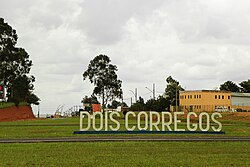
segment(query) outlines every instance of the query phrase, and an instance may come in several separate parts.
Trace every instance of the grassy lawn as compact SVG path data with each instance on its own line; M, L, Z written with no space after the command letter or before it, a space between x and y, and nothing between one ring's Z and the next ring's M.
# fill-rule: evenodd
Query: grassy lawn
M101 143L97 142L95 143L53 143L19 144L0 144L0 166L60 166L144 166L219 166L250 166L250 142L113 142L103 142Z
M0 109L6 108L10 107L15 106L15 103L11 102L0 102ZM25 102L21 102L17 105L20 106L25 106L29 105L29 104Z
M112 142L90 142L86 143L44 143L22 144L0 144L0 166L49 166L219 166L250 166L250 142ZM35 138L58 137L74 137L79 136L83 137L92 136L101 136L99 135L73 135L73 131L79 130L79 117L60 119L42 119L11 122L0 122L0 138ZM245 118L235 118L230 115L226 115L221 121L223 126L222 130L226 132L225 136L250 136L250 122ZM185 127L186 123L182 123L180 127ZM191 135L177 135L183 137ZM135 123L135 120L131 120L130 123ZM193 136L204 136L206 135L192 135ZM125 120L120 119L120 123ZM169 134L166 136L174 136Z
M71 133L76 130L79 130L79 118L69 118L65 119L47 119L27 120L23 121L7 122L0 122L0 127L1 129L0 134L0 138L35 138L42 137L40 138L47 137L64 137L75 136Z
M79 130L79 117L72 117L74 118L58 119L46 119L28 120L24 121L6 122L0 122L0 138L29 138L60 137L65 137L78 136L73 134L73 131ZM228 118L226 114L225 116L226 119L221 119L222 127L222 131L226 132L225 136L250 136L250 121L241 118L235 119L231 117ZM185 128L186 124L183 119L183 123L180 124L180 128ZM136 120L131 119L129 123L131 124L135 124ZM119 119L122 125L124 125L124 119ZM121 126L121 130L125 130L125 128ZM199 135L205 136L203 133ZM77 135L80 136L87 136L85 135ZM168 135L170 134L165 134ZM180 135L183 136L185 135ZM211 135L214 136L216 135Z
M10 102L0 102L0 109L11 107L16 105L15 104Z

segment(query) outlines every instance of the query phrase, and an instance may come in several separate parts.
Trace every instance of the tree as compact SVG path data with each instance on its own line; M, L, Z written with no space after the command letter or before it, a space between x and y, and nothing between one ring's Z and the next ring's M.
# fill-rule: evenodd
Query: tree
M127 104L124 102L120 102L116 100L113 100L111 103L111 104L112 105L108 104L108 108L115 109L119 106L126 107L127 107Z
M226 81L226 82L220 85L220 90L224 91L239 92L240 92L240 89L234 82L230 81Z
M151 111L156 111L157 105L157 100L153 98L152 98L148 100L147 101L145 104L145 106L146 110Z
M3 18L0 18L0 81L3 81L4 84L7 89L8 94L7 95L9 101L13 100L22 99L34 99L30 101L33 101L36 96L32 95L32 93L33 88L28 85L24 86L25 82L24 80L26 79L26 84L29 84L28 80L34 82L34 76L32 76L28 77L27 74L29 74L32 65L32 61L30 60L29 59L29 54L22 48L15 47L18 37L15 30L7 23L5 23ZM21 87L25 88L25 87L29 88L29 94L33 96L29 98L28 98L26 89L23 90L18 88L20 83L18 83L21 82ZM18 81L18 82L17 84L16 81Z
M92 95L90 97L86 96L85 96L81 102L82 103L96 104L100 104L96 96Z
M157 99L157 108L155 110L159 112L168 110L169 105L170 105L168 100L162 96L159 96Z
M15 46L16 45L18 37L16 33L16 30L12 29L12 27L6 23L5 23L3 18L0 18L0 47L1 51L5 50L6 51L11 51L15 49L14 45Z
M132 104L130 108L132 111L142 111L146 110L146 105L145 107L144 99L141 97L138 98L140 99L135 102L137 103Z
M178 99L179 95L179 91L183 91L184 89L180 86L178 81L174 79L170 76L166 79L167 85L167 86L165 90L165 95L163 96L166 96L167 100L168 100L170 105L175 106L177 104L178 107L179 105L179 101Z
M248 81L243 81L240 83L239 84L241 87L241 92L244 93L250 93L250 79L246 80Z
M86 96L85 96L81 102L82 104L83 102L84 109L89 112L92 111L92 104L100 104L96 96L92 95L90 97Z
M121 106L121 102L114 100L113 100L111 104L111 108L115 109L119 106Z
M38 96L33 93L31 93L27 98L27 103L37 105L39 105L40 98L36 97Z
M15 30L10 26L6 23L5 23L3 18L0 18L0 79L4 81L5 86L10 87L13 81L18 77L29 73L32 65L32 61L30 59L29 61L29 56L27 52L22 48L19 48L15 47L18 38Z
M7 94L9 98L8 97L8 101L13 102L17 105L20 103L18 102L28 102L29 104L33 104L38 105L40 100L35 94L33 94L34 87L33 83L35 80L35 78L33 76L29 77L25 75L24 76L20 76L15 79L11 87L11 88L8 89ZM9 95L12 94L12 96Z
M116 98L121 98L122 96L122 91L121 87L122 81L118 79L116 72L118 70L116 66L110 63L111 61L109 57L105 55L98 55L92 60L91 60L87 70L83 73L83 78L84 80L88 78L93 85L95 86L93 91L93 95L95 95L99 96L102 100L102 107L104 108L108 102L109 101L111 101Z
M146 104L146 109L152 111L159 111L157 112L165 111L169 106L170 105L168 100L162 96L160 96L156 99L150 99L146 102L145 106Z

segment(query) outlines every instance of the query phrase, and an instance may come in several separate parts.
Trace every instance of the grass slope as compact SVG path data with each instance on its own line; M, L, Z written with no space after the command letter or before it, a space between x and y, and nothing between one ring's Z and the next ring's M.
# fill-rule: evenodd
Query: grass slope
M20 166L18 167L27 166L104 166L179 166L239 166L250 166L250 142L172 142L113 142L115 143L107 142L103 142L101 143L97 142L95 143L50 143L28 144L0 144L0 166Z

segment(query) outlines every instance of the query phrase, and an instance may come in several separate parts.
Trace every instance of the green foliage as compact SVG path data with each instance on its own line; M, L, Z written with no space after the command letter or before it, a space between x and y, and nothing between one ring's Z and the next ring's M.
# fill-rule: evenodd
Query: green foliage
M118 106L121 106L121 102L114 100L113 100L111 104L110 108L116 109Z
M82 103L95 104L100 104L96 96L92 95L90 96L92 97L85 96L81 102Z
M29 93L28 97L27 98L27 103L37 105L39 105L40 98L36 97L38 96L33 93Z
M11 102L0 102L0 109L8 108L17 105L15 103ZM29 104L30 103L24 102L19 102L18 106L28 106Z
M16 45L18 37L17 38L16 30L12 29L12 27L6 23L5 23L3 18L0 18L0 44L1 48L0 46L1 51L3 51L7 52L12 50L16 48L14 46Z
M109 57L105 55L98 55L100 56L96 56L93 60L91 60L87 70L83 73L83 77L84 81L87 77L89 79L91 83L95 86L93 91L93 95L97 95L98 96L102 99L102 103L103 107L110 101L116 98L121 98L122 96L122 91L121 87L122 81L118 79L118 77L116 73L117 69L118 68L114 65L110 63L111 61Z
M0 102L0 109L6 108L10 107L15 106L15 103L11 102Z
M85 96L81 102L82 104L83 102L83 104L85 108L84 107L85 110L90 112L91 110L92 112L92 104L100 104L96 96L95 95L91 95L91 97Z
M176 100L177 100L177 104L179 107L179 100L177 98L179 97L179 91L184 91L184 89L180 86L178 81L174 79L170 76L166 79L167 85L167 87L166 87L164 96L167 98L168 102L168 104L173 105L171 106L175 106L176 104Z
M219 167L223 166L246 167L250 165L249 159L250 149L250 142L74 142L72 143L63 142L59 143L30 143L8 144L0 144L0 167L6 167L16 166L20 167L39 166L62 167L75 166L73 167L88 166L102 167L109 166L118 166L141 167L139 166L152 167L162 166L195 167L206 166Z
M15 138L37 138L60 137L74 137L79 136L72 133L74 131L79 130L79 117L73 117L75 118L57 119L46 119L28 120L24 121L6 122L0 122L0 127L1 129L0 134L0 138L6 138L4 139ZM250 132L249 123L248 117L232 116L232 113L223 113L221 122L223 126L223 131L226 132L225 136L250 136ZM137 124L136 117L130 116L129 119L129 125ZM125 126L124 119L117 119L121 125L121 130L125 130ZM187 126L185 120L182 120L182 123L179 124L180 128L183 128ZM193 136L195 137L204 136L204 134L195 134L193 135L187 135L189 136ZM100 135L89 135L92 136L107 136L105 135ZM100 120L96 119L96 122L100 122ZM149 135L140 135L143 136L151 136ZM83 136L89 136L88 134ZM214 136L213 134L209 136ZM170 127L173 128L173 126ZM166 135L169 136L169 134ZM118 135L121 136L123 135ZM137 136L139 135L134 135Z
M160 96L156 99L150 99L145 103L143 98L141 97L140 96L138 101L137 99L137 102L133 104L132 105L130 108L131 111L156 111L160 112L162 111L166 111L169 106L170 105L168 100L162 96Z
M27 52L22 48L19 48L15 47L18 38L16 32L8 23L5 23L3 18L0 18L0 70L0 79L3 80L4 84L8 87L10 87L14 80L19 76L23 75L28 74L30 70L32 65L32 61L30 59L29 61L29 56Z
M35 95L32 92L34 88L32 82L36 81L35 80L34 76L27 77L31 69L32 62L29 58L29 54L22 48L15 47L18 38L15 30L7 23L5 23L3 18L0 18L0 81L2 81L7 89L7 94L8 100L17 104L21 101L25 100L26 101L34 104L38 104L39 98Z
M24 76L20 76L15 79L13 84L11 88L8 89L8 94L9 96L8 101L14 102L17 106L20 102L24 101L30 103L28 104L33 104L38 105L40 100L36 95L32 93L32 91L34 88L33 81L34 83L35 79L33 76L29 77L25 75Z
M145 104L145 108L150 111L158 111L156 110L158 106L157 101L158 100L151 98L153 99L149 99Z
M32 90L33 88L33 83L32 85L33 78L29 78L25 75L26 76L21 76L16 78L13 83L11 87L8 90L9 101L16 101L18 102L23 101L27 101L27 98L29 94L29 90Z
M221 85L220 86L220 90L222 90L234 92L250 93L250 79L247 79L249 80L243 81L239 83L240 87L235 84L235 83L231 81L227 81Z
M108 108L115 109L119 106L126 107L128 107L126 103L125 102L121 102L116 100L114 100L111 102L111 106L110 104L108 104Z
M4 86L2 82L0 80L0 99L4 99L4 94L5 94L4 90Z
M237 85L237 84L231 81L226 81L226 82L220 85L220 90L224 91L239 92L240 92L240 89Z
M248 81L242 81L240 84L241 88L241 92L246 93L250 93L250 79L246 80Z
M168 100L162 96L160 96L156 99L150 99L146 102L145 106L146 104L146 109L152 111L156 111L160 112L162 111L166 111L169 106L170 105Z
M133 103L130 108L131 111L145 111L146 109L145 102L144 104L144 99L141 97L138 98L140 99L135 102L137 103Z

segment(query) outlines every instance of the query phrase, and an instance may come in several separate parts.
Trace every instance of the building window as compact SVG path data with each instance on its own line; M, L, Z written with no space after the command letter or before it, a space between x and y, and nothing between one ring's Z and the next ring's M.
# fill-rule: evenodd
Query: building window
M194 95L195 100L196 99L196 95Z
M222 95L222 99L224 99L224 95Z
M185 98L186 100L186 96L185 94Z
M201 95L199 95L200 100L201 99Z
M215 99L217 99L217 95L215 95Z
M192 95L190 95L190 99L192 99Z
M220 95L219 94L218 99L220 99Z
M228 99L230 99L230 96L228 96Z

